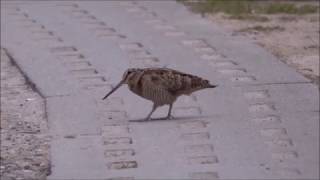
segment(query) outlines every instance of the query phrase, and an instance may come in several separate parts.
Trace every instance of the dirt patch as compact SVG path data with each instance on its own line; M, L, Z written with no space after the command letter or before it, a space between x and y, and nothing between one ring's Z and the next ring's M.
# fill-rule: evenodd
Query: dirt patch
M213 21L223 27L233 32L233 35L239 35L246 36L254 40L258 44L263 47L276 56L281 60L301 73L314 82L319 85L319 17L317 14L307 15L263 15L269 21L229 19L231 17L221 13L218 14L213 14L207 15L207 18Z
M1 179L5 180L30 179L45 179L50 172L49 149L49 140L44 101L40 95L33 91L17 68L12 63L4 50L1 48L1 117L0 126L1 134L0 173Z
M231 32L236 36L246 36L254 40L258 45L262 46L281 60L301 73L315 83L319 85L319 25L319 5L317 1L304 2L300 1L227 1L209 0L205 1L194 2L190 4L185 3L193 11L202 13L203 17L207 18L217 24Z

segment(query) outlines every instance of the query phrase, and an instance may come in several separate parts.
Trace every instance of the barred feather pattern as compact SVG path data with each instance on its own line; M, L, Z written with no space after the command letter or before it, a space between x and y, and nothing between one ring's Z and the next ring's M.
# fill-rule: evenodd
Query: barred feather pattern
M154 102L157 106L161 106L166 104L170 104L174 102L176 98L171 94L167 91L163 89L157 87L153 87L147 86L149 87L143 88L142 95L144 97Z

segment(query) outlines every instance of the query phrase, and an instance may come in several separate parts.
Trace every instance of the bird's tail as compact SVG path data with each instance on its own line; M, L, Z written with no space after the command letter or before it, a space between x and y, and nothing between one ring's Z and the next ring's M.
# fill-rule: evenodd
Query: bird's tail
M209 84L211 83L207 80L203 79L201 81L201 86L204 88L214 88L218 86L219 85L215 85Z
M208 88L214 88L218 86L216 85L209 84L211 83L208 80L200 78L200 77L193 76L189 81L185 81L191 84L189 84L190 89L192 89L192 93L195 89L196 90Z
M207 88L215 88L219 85L214 85L208 84Z

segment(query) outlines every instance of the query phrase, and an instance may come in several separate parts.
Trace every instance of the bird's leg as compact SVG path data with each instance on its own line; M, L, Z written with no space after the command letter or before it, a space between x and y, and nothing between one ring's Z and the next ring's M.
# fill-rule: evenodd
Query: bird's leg
M130 120L128 121L135 122L142 122L146 121L151 120L151 116L158 106L154 104L153 105L152 110L151 111L145 119L141 120Z
M151 116L156 109L157 107L154 103L151 111L148 115L144 120L145 121L147 121L151 119Z
M165 117L157 119L158 120L164 120L171 119L175 118L171 115L173 104L169 104L169 106L168 115Z
M168 114L166 118L167 119L173 119L173 116L171 114L173 104L171 103L169 106Z

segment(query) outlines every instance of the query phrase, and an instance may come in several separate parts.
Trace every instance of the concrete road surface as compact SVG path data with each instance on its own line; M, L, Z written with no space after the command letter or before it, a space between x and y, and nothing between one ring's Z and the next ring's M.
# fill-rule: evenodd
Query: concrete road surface
M173 1L141 1L135 2L121 1L1 1L1 46L7 49L16 62L35 84L46 100L46 104L49 126L52 137L51 148L52 172L48 179L119 179L123 180L140 179L304 179L319 179L319 89L308 80L278 60L263 49L242 37L232 36L230 32L225 32L214 24L190 12L183 6ZM124 86L105 101L100 100L114 84L120 81L123 72L130 67L167 67L194 74L208 79L215 84L219 84L218 88L199 91L190 96L181 97L172 109L175 120L141 122L127 122L131 120L144 118L151 109L152 103L133 94ZM167 107L163 107L155 112L154 117L166 116Z

